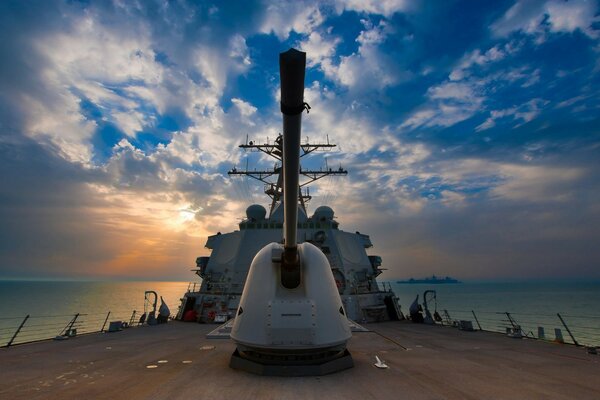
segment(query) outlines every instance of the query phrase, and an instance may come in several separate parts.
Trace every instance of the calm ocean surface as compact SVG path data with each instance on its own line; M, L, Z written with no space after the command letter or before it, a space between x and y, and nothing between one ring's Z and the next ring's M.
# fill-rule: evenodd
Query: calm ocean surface
M437 310L441 315L445 309L453 319L467 319L473 322L474 327L478 327L472 312L473 310L484 330L503 331L508 324L505 312L509 312L514 320L527 332L532 332L537 335L537 326L544 327L547 338L554 339L554 328L561 328L566 342L572 342L557 315L559 312L579 343L593 345L600 345L600 282L488 283L470 283L433 285L411 284L398 284L390 282L394 291L399 297L403 312L408 313L408 309L418 293L420 304L423 300L423 291L430 289L437 290ZM436 303L428 305L433 312Z
M470 310L474 310L483 329L502 331L507 324L505 312L510 312L512 317L527 331L537 332L537 326L544 326L548 338L554 339L554 328L562 328L565 340L571 341L556 314L560 313L578 341L584 344L600 345L600 282L530 283L470 283L443 285L397 284L392 281L392 287L399 297L403 312L406 312L417 294L421 303L423 292L428 289L437 290L437 308L441 315L446 309L453 319L469 319L477 326ZM133 310L137 311L135 321L144 310L144 291L153 290L163 297L173 315L177 312L179 300L187 289L189 282L93 282L15 281L0 281L0 346L5 345L26 314L31 316L15 342L22 342L55 336L59 334L76 312L82 314L77 321L78 332L91 332L100 330L108 312L112 312L109 320L120 320L129 321ZM429 308L434 309L435 304L431 304Z
M153 290L163 297L172 314L176 314L180 299L187 289L189 282L87 282L67 281L63 282L51 281L0 281L0 346L5 345L25 316L29 313L30 317L15 342L24 342L57 336L76 313L85 314L78 317L76 327L79 333L100 331L109 311L111 312L109 320L120 320L129 322L133 311L137 311L135 321L144 311L144 291Z

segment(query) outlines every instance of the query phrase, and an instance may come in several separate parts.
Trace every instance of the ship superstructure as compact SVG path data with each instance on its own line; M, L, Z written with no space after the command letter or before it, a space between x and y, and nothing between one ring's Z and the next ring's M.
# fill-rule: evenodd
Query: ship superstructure
M251 262L256 254L266 245L273 242L282 242L284 216L282 174L282 138L280 134L273 142L260 144L248 140L238 147L246 151L265 153L276 160L273 169L255 170L233 168L227 173L231 176L247 176L264 183L264 191L271 199L269 213L262 205L254 204L247 208L245 217L239 224L239 230L228 233L219 233L208 237L205 247L211 250L210 256L197 258L195 272L202 280L199 290L193 285L184 296L178 314L178 319L194 319L200 322L224 322L235 316ZM320 206L309 216L306 205L311 199L308 184L328 176L342 176L348 173L341 165L337 168L304 169L300 166L301 181L298 196L298 243L309 242L317 246L327 257L348 318L361 322L374 322L402 318L397 298L390 288L382 288L375 279L382 273L380 256L367 254L367 250L373 247L369 236L358 232L346 232L340 229L333 209L327 206ZM301 144L301 158L317 151L329 151L337 146L330 143L312 143L307 140Z

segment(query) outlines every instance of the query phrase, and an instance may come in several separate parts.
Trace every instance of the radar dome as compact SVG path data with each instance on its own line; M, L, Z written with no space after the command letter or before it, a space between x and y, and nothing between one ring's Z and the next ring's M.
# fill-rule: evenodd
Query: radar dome
M250 220L264 220L266 215L266 209L261 205L255 204L250 206L249 206L246 211L247 218Z
M313 215L313 219L320 221L332 220L334 216L334 212L333 209L327 206L319 206L315 211Z

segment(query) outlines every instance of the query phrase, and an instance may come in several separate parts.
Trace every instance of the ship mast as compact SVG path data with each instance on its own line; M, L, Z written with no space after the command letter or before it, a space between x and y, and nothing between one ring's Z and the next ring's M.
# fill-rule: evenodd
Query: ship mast
M238 146L246 151L257 152L262 152L276 159L277 160L272 170L249 170L246 166L246 170L240 170L235 167L228 171L228 175L233 176L248 176L264 183L264 193L268 195L271 199L270 216L272 214L277 205L281 201L283 194L282 156L283 152L282 136L280 133L273 143L258 144L247 139L245 143ZM300 175L305 178L303 182L299 184L299 190L298 197L299 205L306 213L306 204L310 201L311 197L308 185L324 177L334 175L347 175L348 171L341 167L333 169L326 165L325 168L304 170L300 165ZM305 142L300 144L301 149L300 154L301 158L316 151L329 151L338 145L330 144L328 138L326 143L311 143L307 137ZM304 193L301 188L305 188Z

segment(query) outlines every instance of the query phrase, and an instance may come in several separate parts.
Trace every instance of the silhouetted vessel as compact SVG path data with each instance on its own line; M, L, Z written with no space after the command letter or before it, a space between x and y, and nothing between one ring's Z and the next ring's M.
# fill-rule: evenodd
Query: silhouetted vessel
M428 277L421 279L417 279L411 278L408 280L400 280L395 283L402 284L457 284L462 282L456 279L447 276L444 278L440 278L434 275L430 276L432 277Z

